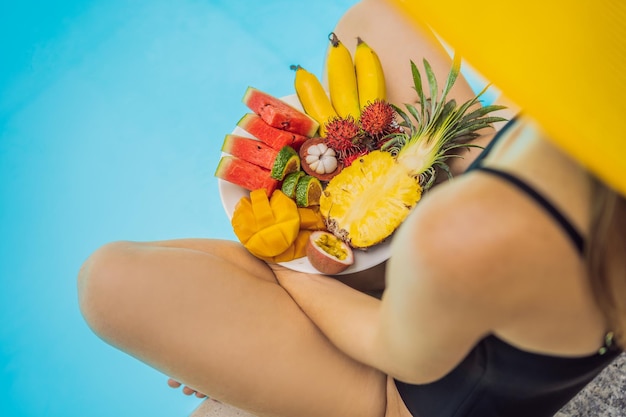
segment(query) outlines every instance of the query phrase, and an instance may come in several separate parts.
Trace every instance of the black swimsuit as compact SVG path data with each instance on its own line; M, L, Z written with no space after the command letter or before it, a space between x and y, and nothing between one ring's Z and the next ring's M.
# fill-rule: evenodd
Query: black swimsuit
M515 347L492 335L480 341L460 364L441 379L428 384L414 385L396 381L396 385L402 399L414 417L551 417L620 354L612 345L608 337L601 352L590 356L571 358L532 353ZM480 165L480 161L488 154L493 145L515 121L510 121L499 133L468 170L477 170L502 178L536 201L564 230L582 255L584 250L584 239L572 224L545 198L526 183L509 173Z

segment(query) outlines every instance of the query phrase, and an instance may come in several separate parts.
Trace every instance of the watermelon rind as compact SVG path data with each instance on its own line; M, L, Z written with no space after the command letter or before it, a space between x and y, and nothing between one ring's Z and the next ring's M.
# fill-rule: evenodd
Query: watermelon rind
M268 196L272 194L274 190L278 188L279 182L271 177L271 172L268 170L239 158L229 155L225 155L221 157L215 172L216 177L239 186L247 190L252 191L258 189L265 189Z
M247 113L238 121L237 126L276 150L280 150L283 146L289 146L293 148L297 151L308 138L307 136L301 135L276 128L268 124L258 115L254 113Z
M316 120L282 100L256 88L249 86L244 94L242 102L256 114L260 116L266 123L273 127L290 132L309 137L314 136L318 130L319 124Z
M271 170L274 165L275 160L279 152L259 140L233 134L227 134L224 139L221 151L226 153L245 160L256 165L258 165L266 169Z

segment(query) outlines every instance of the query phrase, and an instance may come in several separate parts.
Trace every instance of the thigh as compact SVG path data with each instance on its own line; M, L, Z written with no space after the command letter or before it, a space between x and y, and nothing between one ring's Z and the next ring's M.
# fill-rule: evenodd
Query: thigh
M388 101L402 107L407 103L415 103L418 98L413 86L413 78L410 62L413 60L423 74L423 58L428 60L441 85L446 79L450 70L452 60L450 55L433 32L413 22L406 16L391 2L384 0L361 0L348 10L338 21L334 31L342 42L354 53L358 36L375 50L381 61L385 75ZM474 97L473 91L463 76L459 76L448 96L462 103ZM422 80L425 91L429 91L425 76Z
M223 241L192 240L149 244L122 242L106 246L92 256L83 269L79 283L82 312L91 326L103 339L176 379L215 398L261 415L292 416L383 416L386 399L386 377L379 372L354 361L336 349L302 312L291 298L276 282L270 269L237 244Z

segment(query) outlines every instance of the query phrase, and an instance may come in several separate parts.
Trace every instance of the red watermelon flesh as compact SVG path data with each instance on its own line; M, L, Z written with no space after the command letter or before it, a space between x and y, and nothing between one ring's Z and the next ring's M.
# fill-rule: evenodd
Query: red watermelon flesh
M263 119L270 126L290 132L309 137L314 136L319 126L318 122L313 119L309 116L281 100L271 95L252 87L248 87L243 97L243 101L249 108Z
M278 151L258 140L232 134L225 135L225 137L221 151L222 150L224 152L264 168L271 170L277 155Z
M253 113L246 113L236 125L274 149L279 150L285 146L289 146L298 151L301 146L308 138L307 136L297 134L273 127L268 124L259 116Z
M251 191L264 188L269 197L278 186L279 182L271 177L271 171L239 158L229 155L225 155L220 160L216 169L215 176L229 182Z

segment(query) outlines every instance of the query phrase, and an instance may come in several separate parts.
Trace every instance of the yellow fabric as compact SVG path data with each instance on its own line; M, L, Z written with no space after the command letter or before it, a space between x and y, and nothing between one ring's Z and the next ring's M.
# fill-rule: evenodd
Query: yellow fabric
M466 0L387 0L397 6L416 23L429 25L470 64L541 125L551 139L567 153L611 186L626 196L626 0L562 0L486 1L478 2Z

